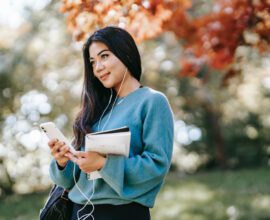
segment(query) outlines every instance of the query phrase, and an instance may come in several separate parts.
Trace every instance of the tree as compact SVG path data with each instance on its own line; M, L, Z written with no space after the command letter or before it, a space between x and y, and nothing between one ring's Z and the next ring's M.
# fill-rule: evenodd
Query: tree
M268 54L260 55L259 42L266 46L268 41L260 39L261 34L254 33L249 29L242 32L243 45L237 47L231 64L226 64L224 68L225 75L206 66L212 56L196 56L194 52L205 46L203 41L196 42L201 32L194 29L195 22L208 16L217 3L213 3L208 0L189 1L150 1L144 1L96 1L76 3L64 2L63 6L70 4L68 18L69 28L77 40L82 40L85 34L97 27L102 26L111 18L117 23L118 10L124 14L123 18L119 18L120 24L132 29L138 41L152 39L139 44L144 70L142 77L142 83L164 92L169 97L177 119L185 121L189 128L200 127L203 139L184 145L186 150L197 155L207 155L209 165L227 164L231 167L266 164L269 153L269 143L270 121L269 117L270 105L269 101L270 87L268 70L261 71L259 67L266 65L269 58ZM4 56L0 55L0 124L1 128L0 139L0 197L8 193L37 191L51 184L47 174L50 157L46 143L41 143L38 125L45 121L54 121L66 135L71 134L73 120L78 110L83 74L83 65L81 58L81 44L73 41L67 33L63 15L58 13L59 6L58 1L49 1L43 10L32 10L28 8L26 21L16 30L1 26L0 42L0 51ZM184 64L190 60L201 65L190 66L190 73ZM197 70L197 77L177 78L181 70L181 75L194 76ZM176 17L181 15L182 19L170 21L174 12ZM91 16L98 20L93 20L93 27L88 26ZM89 10L101 10L101 14L96 11L94 15ZM219 37L223 37L224 32L219 32ZM178 28L180 20L183 26ZM176 14L177 9L183 14ZM106 3L108 8L102 9ZM73 19L69 17L73 13ZM116 9L111 11L111 7Z
M208 1L203 5L197 5L199 7L204 6L206 9L204 14L197 16L193 16L190 12L197 6L190 0L171 0L167 1L161 0L104 0L100 1L96 0L84 0L72 2L67 0L62 0L61 12L68 14L67 21L68 29L72 32L75 39L80 41L97 28L107 25L118 25L126 29L139 41L154 38L167 31L173 32L178 38L184 42L185 51L184 55L181 59L182 69L180 73L182 75L196 76L205 65L211 68L222 70L226 69L227 74L224 77L225 80L234 75L236 71L230 66L234 61L234 55L236 50L239 45L247 45L258 48L262 52L267 50L270 42L270 17L269 8L270 4L269 0L226 0Z
M33 8L24 8L24 14L26 18L18 28L14 29L5 24L1 26L0 61L0 102L1 106L0 111L0 125L1 129L0 138L0 197L15 192L22 193L41 190L49 186L50 180L48 177L48 165L50 162L50 155L46 144L46 140L42 138L38 125L45 121L54 121L57 125L66 135L71 133L72 129L72 121L70 120L74 115L80 100L80 94L82 71L79 64L80 60L78 50L70 46L71 42L71 38L66 32L66 28L62 17L58 11L57 1L50 1L43 5L43 9L36 10ZM65 112L64 109L71 109Z
M111 1L105 0L101 1L87 0L71 2L67 0L63 0L60 11L67 14L67 24L75 39L79 41L83 40L86 36L97 28L109 25L117 25L126 29L133 35L138 42L145 40L156 38L165 32L171 32L178 38L180 43L179 48L184 48L179 62L180 66L179 76L195 76L200 77L205 84L202 84L202 90L206 94L200 102L207 122L206 125L212 145L216 146L215 155L216 161L220 166L225 167L227 162L225 154L226 150L222 120L222 112L220 109L220 101L213 99L215 94L208 94L207 81L212 77L211 72L224 72L218 83L223 88L228 87L231 78L242 74L242 68L238 67L239 60L237 60L236 53L239 46L246 46L258 49L261 54L269 50L270 37L270 17L269 8L270 4L269 0L223 0L211 1L171 0L167 1L161 0L129 0L123 1L119 0ZM219 90L215 90L216 94Z

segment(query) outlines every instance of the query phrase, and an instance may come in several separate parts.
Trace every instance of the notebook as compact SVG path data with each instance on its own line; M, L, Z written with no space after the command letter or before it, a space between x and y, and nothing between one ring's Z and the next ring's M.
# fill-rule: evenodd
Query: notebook
M85 151L94 151L102 154L106 154L122 155L126 157L130 156L129 155L130 145L131 132L127 126L123 127L105 131L92 133L86 135L85 138ZM94 179L101 178L100 174L96 171L88 175L88 179Z

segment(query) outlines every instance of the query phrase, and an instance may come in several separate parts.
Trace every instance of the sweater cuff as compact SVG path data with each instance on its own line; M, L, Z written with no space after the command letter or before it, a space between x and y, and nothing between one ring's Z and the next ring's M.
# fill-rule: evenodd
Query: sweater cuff
M56 160L53 159L51 163L50 172L51 177L54 182L58 185L60 185L64 187L64 188L68 188L70 187L70 183L73 179L73 174L74 164L72 161L68 161L65 167L60 169L59 168L58 164L57 164Z
M106 161L103 167L99 172L102 177L104 180L106 182L113 188L117 191L121 191L120 190L122 186L120 186L118 180L122 180L124 175L124 168L125 158L124 156L114 155L108 155L106 159Z

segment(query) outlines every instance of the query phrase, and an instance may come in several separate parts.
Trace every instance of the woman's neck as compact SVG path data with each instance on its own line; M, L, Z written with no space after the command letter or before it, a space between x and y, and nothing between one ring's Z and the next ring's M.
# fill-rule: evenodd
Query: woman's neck
M127 76L124 82L123 83L123 84L120 91L119 92L120 86L118 88L114 88L116 92L118 95L118 97L122 97L126 96L130 93L134 91L139 88L141 84L140 83L139 81L130 75L127 75Z

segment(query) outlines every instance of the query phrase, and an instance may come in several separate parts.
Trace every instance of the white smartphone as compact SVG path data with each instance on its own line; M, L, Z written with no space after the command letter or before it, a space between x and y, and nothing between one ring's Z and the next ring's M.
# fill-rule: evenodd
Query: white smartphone
M73 155L75 151L75 150L71 145L67 138L66 138L63 134L57 127L53 122L47 122L40 124L41 131L42 130L44 132L49 139L50 140L55 138L62 142L64 142L68 147L69 145L70 151Z

